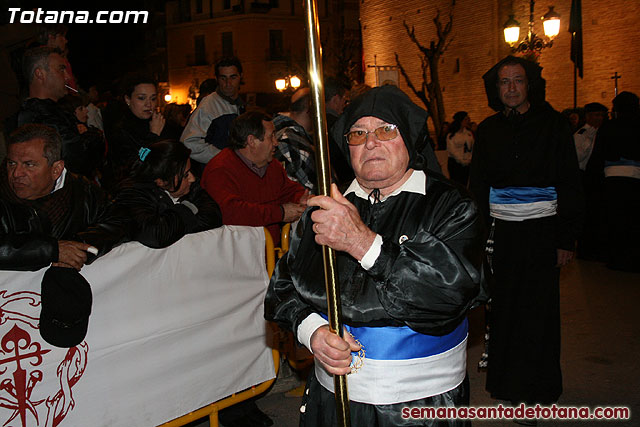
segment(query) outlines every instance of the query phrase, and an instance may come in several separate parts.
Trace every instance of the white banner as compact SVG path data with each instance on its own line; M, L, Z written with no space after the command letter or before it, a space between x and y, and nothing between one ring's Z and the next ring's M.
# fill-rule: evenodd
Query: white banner
M166 249L151 249L134 242L120 246L80 271L93 288L93 307L86 340L78 346L69 350L56 348L42 340L37 329L40 309L40 283L45 270L34 272L0 271L0 426L154 426L173 419L239 391L274 377L273 359L265 341L265 322L263 318L263 301L268 279L265 267L265 242L263 228L229 226L188 236Z

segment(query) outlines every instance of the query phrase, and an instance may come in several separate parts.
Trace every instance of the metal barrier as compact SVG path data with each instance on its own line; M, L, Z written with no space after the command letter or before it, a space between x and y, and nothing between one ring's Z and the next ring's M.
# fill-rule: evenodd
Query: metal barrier
M197 420L208 416L210 427L219 427L218 415L219 411L228 407L261 394L268 389L275 381L279 372L280 356L278 350L272 349L275 373L275 378L254 386L241 392L235 393L228 397L213 403L168 422L160 425L159 427L180 427ZM287 251L283 249L286 240L286 247L288 251L289 235L290 224L286 224L282 232L282 248L275 248L272 237L269 231L265 227L266 266L269 277L271 277L275 268L276 258L276 252L279 258Z
M291 227L291 223L287 223L282 227L281 234L281 248L275 248L275 252L277 253L279 260L289 249L290 237Z

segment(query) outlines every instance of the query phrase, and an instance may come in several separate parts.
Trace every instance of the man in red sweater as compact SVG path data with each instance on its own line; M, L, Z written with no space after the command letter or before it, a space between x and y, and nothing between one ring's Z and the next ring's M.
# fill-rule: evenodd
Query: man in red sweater
M222 211L224 225L266 226L270 231L276 246L280 243L280 224L297 221L305 209L309 193L298 183L290 180L281 164L276 161L272 161L278 142L274 134L274 126L268 114L257 111L243 113L233 121L230 130L230 146L224 149L206 165L200 184L219 205Z

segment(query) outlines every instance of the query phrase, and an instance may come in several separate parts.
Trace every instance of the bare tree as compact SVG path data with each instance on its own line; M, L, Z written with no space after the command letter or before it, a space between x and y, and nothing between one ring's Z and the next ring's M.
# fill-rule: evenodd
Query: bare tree
M440 11L438 10L433 20L437 33L437 40L431 40L428 47L420 43L416 35L414 26L409 27L404 20L403 25L411 41L417 46L421 53L422 83L419 91L408 75L401 63L397 52L395 52L396 63L410 88L414 93L425 105L433 124L436 136L440 136L445 118L445 111L439 79L439 60L451 42L449 36L452 28L454 0L448 16L448 22L443 26L440 20Z

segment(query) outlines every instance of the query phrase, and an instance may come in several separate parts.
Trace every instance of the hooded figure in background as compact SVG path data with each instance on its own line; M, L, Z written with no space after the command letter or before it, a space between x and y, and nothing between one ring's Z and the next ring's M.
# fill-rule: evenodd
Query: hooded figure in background
M599 168L597 160L593 162L595 171L599 171L604 178L604 198L603 205L606 212L604 247L606 252L607 267L612 269L633 272L640 272L640 225L637 214L640 210L640 139L637 128L640 121L640 100L636 94L625 91L613 98L613 111L616 118L602 126L598 131L595 150L601 151Z
M569 123L544 100L545 82L541 75L541 67L530 61L510 56L498 63L483 76L489 104L498 113L484 120L479 126L470 175L470 188L491 231L494 247L491 261L495 280L492 284L488 375L487 388L494 398L509 400L516 404L548 404L556 402L562 391L560 360L559 272L561 266L571 261L582 223L583 211L582 189L576 153Z
M337 424L332 374L347 374L352 426L395 426L417 421L402 419L402 407L411 406L445 407L469 405L466 363L467 312L480 292L482 258L485 239L482 221L471 195L425 167L425 159L418 151L424 139L423 132L427 114L396 87L385 86L373 89L350 104L332 130L353 168L356 178L342 196L333 184L331 197L318 196L311 199L293 237L289 252L280 260L270 283L265 302L265 317L293 331L299 341L313 352L316 363L309 379L301 410L301 426L329 426ZM343 339L328 330L323 258L321 244L335 248L345 330ZM422 425L442 425L440 420L421 420ZM447 426L467 425L461 420L449 420Z

